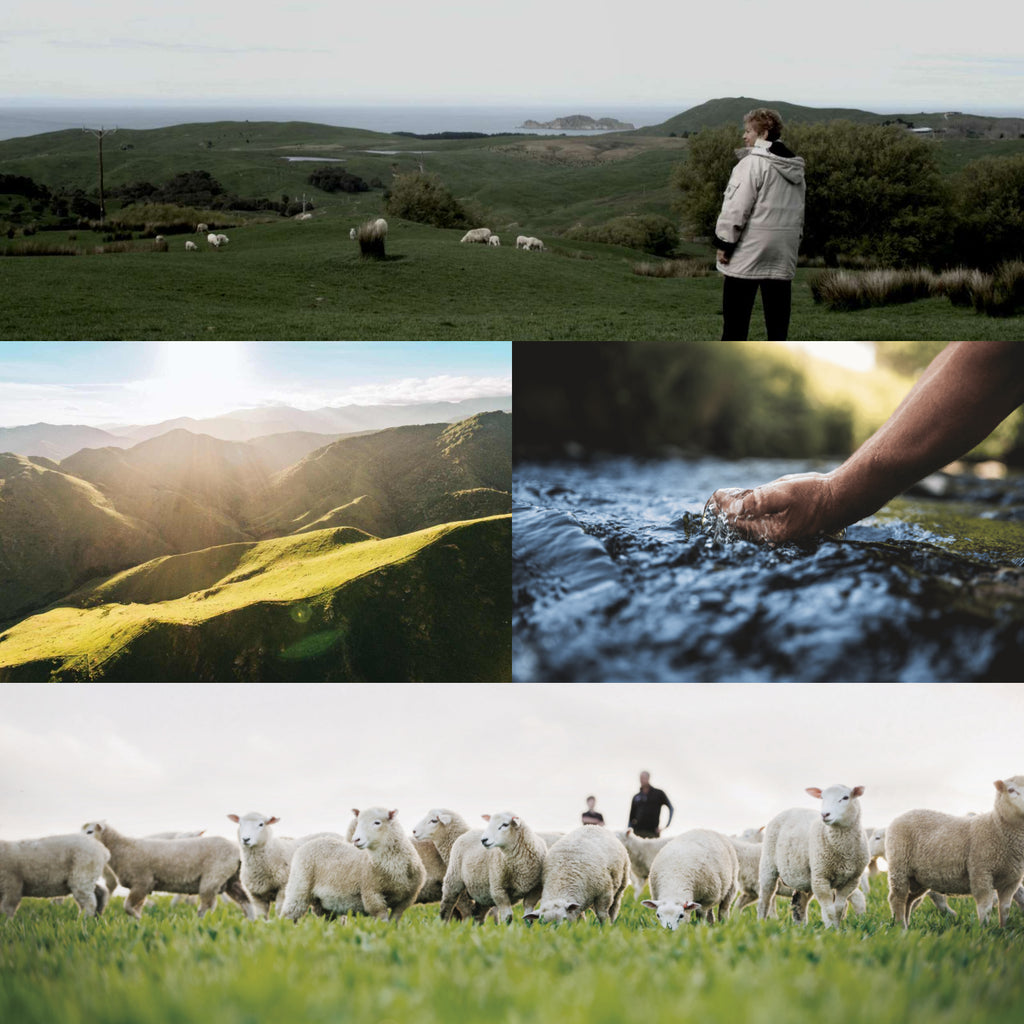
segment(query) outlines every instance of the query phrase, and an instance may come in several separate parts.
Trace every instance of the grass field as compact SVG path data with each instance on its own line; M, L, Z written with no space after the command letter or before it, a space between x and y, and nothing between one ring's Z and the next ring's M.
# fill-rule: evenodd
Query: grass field
M889 926L884 875L875 878L866 917L848 919L840 933L824 931L814 906L809 927L793 926L784 900L781 920L758 923L752 906L719 927L690 926L673 933L662 930L628 892L618 922L602 929L592 917L573 925L525 927L518 918L508 927L440 923L436 906L413 907L397 926L358 917L344 924L307 916L296 925L281 920L248 924L236 906L221 906L201 921L190 906L170 907L170 897L155 897L139 923L125 916L117 897L100 920L78 921L76 905L26 899L14 920L0 919L0 1019L21 1024L184 1024L208 1020L224 1024L377 1022L443 1024L454 1022L592 1024L671 1022L781 1024L1016 1024L1024 1014L1024 919L1015 907L1005 930L978 924L972 900L954 900L960 919L948 924L929 903L917 910L908 934Z
M514 250L515 230L496 225L507 243L500 248L458 244L462 232L392 221L384 262L362 260L348 234L353 218L329 209L307 223L284 220L230 229L230 244L222 251L184 252L185 236L168 236L170 252L160 253L140 241L140 251L121 254L0 258L0 339L59 339L549 340L711 340L721 336L721 281L715 276L699 279L659 279L632 274L632 263L650 258L636 251L593 243L547 240L552 252L532 253ZM992 319L952 305L944 298L926 299L904 305L839 313L814 305L808 282L815 270L797 271L790 336L805 339L1016 339L1022 318ZM759 302L752 321L751 339L764 338Z

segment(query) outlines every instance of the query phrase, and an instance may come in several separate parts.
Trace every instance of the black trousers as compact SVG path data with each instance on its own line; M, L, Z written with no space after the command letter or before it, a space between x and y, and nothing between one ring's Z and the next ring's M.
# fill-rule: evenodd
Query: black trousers
M756 294L760 287L767 335L768 340L787 340L791 309L791 280L746 278L723 275L723 329L722 340L747 340L751 316Z

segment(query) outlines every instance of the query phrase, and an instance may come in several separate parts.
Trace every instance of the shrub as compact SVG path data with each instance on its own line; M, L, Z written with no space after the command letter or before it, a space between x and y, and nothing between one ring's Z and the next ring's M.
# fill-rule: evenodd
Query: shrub
M694 278L711 276L715 271L715 266L713 262L692 258L687 259L665 260L657 263L643 262L633 264L632 270L634 274L659 278Z
M998 266L992 275L986 275L984 282L974 290L972 296L975 310L992 317L1007 317L1015 315L1024 309L1024 261L1016 260L1006 262Z
M1024 154L1010 157L988 157L968 163L953 181L953 211L955 222L955 252L966 264L992 270L1000 261L1021 259L1024 255Z
M954 306L963 307L971 307L974 303L974 294L985 286L988 275L978 269L961 266L945 270L938 276L935 285L936 294L946 295Z
M385 212L390 216L427 224L441 228L467 228L472 226L470 215L461 202L457 200L436 174L427 174L419 172L396 175L390 191L385 194Z
M811 289L814 301L836 311L851 311L870 307L909 302L921 298L926 298L935 293L936 276L928 269L917 268L912 270L879 269L859 272L842 269L825 271L811 279Z
M73 256L79 254L79 249L72 246L50 243L27 243L23 242L0 249L0 256L50 256L54 255Z
M679 239L675 224L669 218L656 214L616 217L602 225L590 226L577 225L565 233L567 238L617 245L642 251L661 256L667 256L676 250Z
M326 192L332 193L339 192L353 193L368 190L370 186L361 178L336 165L327 165L313 169L308 178L308 183Z

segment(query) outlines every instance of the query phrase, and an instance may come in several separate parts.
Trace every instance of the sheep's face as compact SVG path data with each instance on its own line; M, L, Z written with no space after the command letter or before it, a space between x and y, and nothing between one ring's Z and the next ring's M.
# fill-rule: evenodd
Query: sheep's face
M884 856L885 848L885 827L871 831L868 837L869 856L873 858L880 856Z
M807 792L821 800L821 821L828 826L844 826L852 824L859 816L859 806L857 800L863 792L863 787L859 786L852 789L841 785L835 785L823 791L815 788L808 788Z
M568 921L576 921L581 915L584 909L580 904L566 899L554 899L541 904L533 910L524 914L524 920L531 921L541 921L552 924L557 924Z
M503 812L498 814L491 816L481 838L482 844L488 848L503 847L507 846L520 826L520 818L510 812Z
M270 826L278 821L277 817L270 818L254 813L250 813L241 818L238 823L238 836L240 844L245 847L254 847L265 844L271 836L271 830Z
M660 925L669 930L676 930L679 925L688 921L692 912L701 910L701 904L693 901L680 902L673 900L656 900L648 899L642 901L642 905L656 911L657 919Z
M352 839L353 845L362 850L372 850L378 847L391 828L396 811L383 808L371 808L360 813Z
M429 812L412 830L413 838L420 840L427 840L432 838L439 829L444 827L451 823L452 818L450 813L439 809L435 809Z
M81 827L81 830L84 834L99 839L102 832L102 822L88 822Z
M1002 806L1019 817L1024 817L1024 776L1015 776L1002 780L997 780L994 784L997 790L996 807Z

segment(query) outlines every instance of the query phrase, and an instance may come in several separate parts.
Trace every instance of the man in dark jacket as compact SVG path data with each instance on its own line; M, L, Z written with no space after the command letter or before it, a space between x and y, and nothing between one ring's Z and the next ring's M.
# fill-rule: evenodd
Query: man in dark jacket
M636 836L644 838L654 838L661 834L660 811L662 806L668 807L669 815L664 828L670 827L673 814L673 807L664 791L650 787L650 773L644 770L640 775L640 790L632 799L628 824Z

